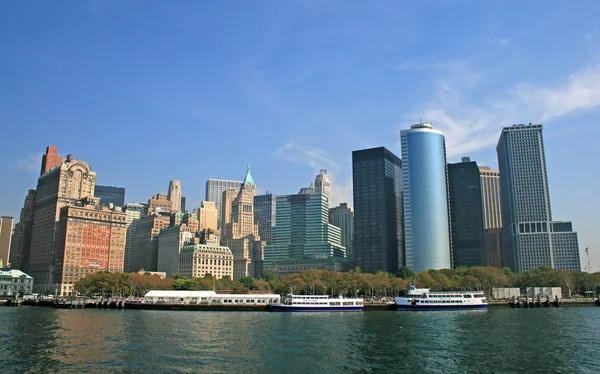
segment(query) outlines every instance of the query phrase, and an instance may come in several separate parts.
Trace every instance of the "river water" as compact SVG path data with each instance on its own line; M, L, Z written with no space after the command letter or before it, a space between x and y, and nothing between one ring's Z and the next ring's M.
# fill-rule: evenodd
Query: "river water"
M355 313L194 312L180 311L96 310L57 310L49 308L24 307L0 307L0 373L42 372L205 373L397 373L405 372L458 373L528 372L551 373L600 373L600 307L522 309L496 308L485 311L411 312L379 311Z

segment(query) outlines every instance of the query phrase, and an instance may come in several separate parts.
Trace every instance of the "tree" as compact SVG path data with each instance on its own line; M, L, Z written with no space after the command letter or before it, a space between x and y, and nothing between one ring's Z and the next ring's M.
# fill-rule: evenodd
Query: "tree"
M405 280L413 280L414 276L415 278L415 272L414 274L413 270L406 266L401 266L398 271L397 270L396 276Z

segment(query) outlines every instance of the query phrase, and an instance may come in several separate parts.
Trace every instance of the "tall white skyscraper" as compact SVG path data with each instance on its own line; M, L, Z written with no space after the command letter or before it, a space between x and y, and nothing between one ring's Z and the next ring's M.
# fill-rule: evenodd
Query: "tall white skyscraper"
M401 131L403 190L406 266L416 272L424 270L450 268L451 264L449 225L445 138L442 132L436 130L428 122L411 126L411 129Z
M216 207L218 211L218 225L219 229L222 229L221 225L222 213L222 200L223 192L227 190L232 190L239 191L242 185L242 181L237 181L217 179L208 179L206 183L205 197L205 201L210 201L215 202Z
M329 207L332 205L331 200L331 183L326 169L321 169L315 179L313 184L315 193L320 193L326 195L327 197Z
M542 129L542 124L522 124L503 128L497 147L498 160L500 173L502 216L502 248L505 266L510 266L516 273L532 270L544 265L549 265L554 268L575 271L581 271L577 233L572 231L572 222L553 222L551 211Z

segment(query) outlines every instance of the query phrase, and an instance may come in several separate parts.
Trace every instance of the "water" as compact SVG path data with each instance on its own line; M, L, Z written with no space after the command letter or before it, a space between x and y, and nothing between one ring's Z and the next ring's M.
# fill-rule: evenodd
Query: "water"
M378 373L382 372L481 373L485 372L600 373L600 333L597 322L600 316L599 307L522 309L498 308L486 311L428 312L300 313L235 312L197 312L114 310L57 310L39 307L0 307L0 373L49 372L199 373Z

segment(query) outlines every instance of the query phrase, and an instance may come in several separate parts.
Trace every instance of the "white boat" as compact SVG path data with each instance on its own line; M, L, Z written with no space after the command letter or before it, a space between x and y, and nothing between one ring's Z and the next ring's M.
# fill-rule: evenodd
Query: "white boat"
M481 309L487 309L488 305L483 291L440 291L432 292L427 288L420 289L410 284L406 297L398 297L394 298L395 303L398 310L458 310Z
M287 311L310 312L333 311L362 311L364 306L363 299L359 298L344 298L340 296L339 298L331 298L327 295L299 295L287 294L282 303L275 303L270 305L271 311Z

